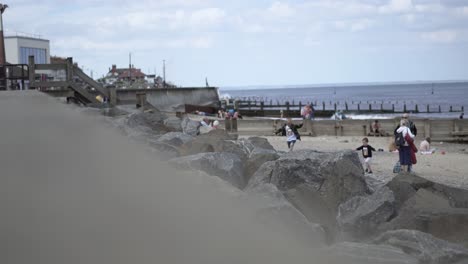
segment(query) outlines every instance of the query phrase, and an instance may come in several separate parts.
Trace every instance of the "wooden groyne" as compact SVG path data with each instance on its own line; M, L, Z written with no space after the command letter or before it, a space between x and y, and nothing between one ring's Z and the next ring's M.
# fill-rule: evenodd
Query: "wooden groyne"
M271 101L243 100L226 100L221 102L222 107L227 108L233 108L237 109L245 116L295 117L300 116L301 109L307 104L311 104L314 108L316 117L329 117L334 113L338 111L343 111L347 113L403 113L407 112L418 113L436 113L459 112L464 112L464 106L452 106L432 105L426 104L422 105L412 101L355 101L317 101L304 103L300 101L296 103L287 101L283 102L270 100Z

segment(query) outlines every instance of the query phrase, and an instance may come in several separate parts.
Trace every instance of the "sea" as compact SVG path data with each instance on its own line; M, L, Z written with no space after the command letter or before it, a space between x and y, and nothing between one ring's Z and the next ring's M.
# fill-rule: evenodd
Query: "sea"
M344 111L346 103L350 112L357 109L359 104L360 109L369 109L369 105L374 109L390 109L394 107L396 112L403 112L405 104L407 110L412 116L422 118L458 118L463 110L468 110L468 81L447 81L445 82L423 82L401 83L381 83L347 84L305 85L230 87L220 87L220 95L221 99L235 99L257 101L263 101L267 104L280 104L287 101L293 104L300 104L312 103L317 110L322 110L325 103L325 110L333 110L336 103L337 109ZM394 118L402 113L382 114L355 114L351 113L346 116L351 119L378 119ZM415 113L417 104L419 113Z

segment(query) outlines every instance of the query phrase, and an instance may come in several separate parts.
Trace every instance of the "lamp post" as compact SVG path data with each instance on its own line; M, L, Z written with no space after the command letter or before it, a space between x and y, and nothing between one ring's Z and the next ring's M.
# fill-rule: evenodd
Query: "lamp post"
M3 19L2 17L4 12L8 6L8 5L0 3L0 90L6 90L7 83L6 80L6 70L5 63L6 65L5 46L4 42L3 23Z

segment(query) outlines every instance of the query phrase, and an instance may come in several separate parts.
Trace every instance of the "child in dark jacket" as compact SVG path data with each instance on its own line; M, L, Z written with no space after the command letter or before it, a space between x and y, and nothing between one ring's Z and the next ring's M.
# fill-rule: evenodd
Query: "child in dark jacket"
M368 145L368 138L363 138L362 143L363 145L357 148L356 150L362 150L362 154L364 159L365 167L365 172L368 173L372 173L371 165L370 165L372 158L372 151L376 151L372 146Z

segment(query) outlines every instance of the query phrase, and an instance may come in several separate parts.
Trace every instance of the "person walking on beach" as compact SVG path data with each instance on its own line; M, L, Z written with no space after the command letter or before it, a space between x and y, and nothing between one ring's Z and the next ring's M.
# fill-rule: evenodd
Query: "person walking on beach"
M401 165L402 171L411 172L411 165L413 164L412 155L414 155L414 151L411 147L412 141L409 140L413 140L415 136L412 132L409 126L409 120L405 118L402 118L400 122L400 127L396 130L397 136L400 132L401 133L404 140L403 144L399 146L399 160Z
M361 150L364 159L365 167L365 172L368 173L372 174L373 173L370 165L372 158L372 151L376 151L372 146L368 145L369 139L366 137L362 139L362 145L355 150Z

